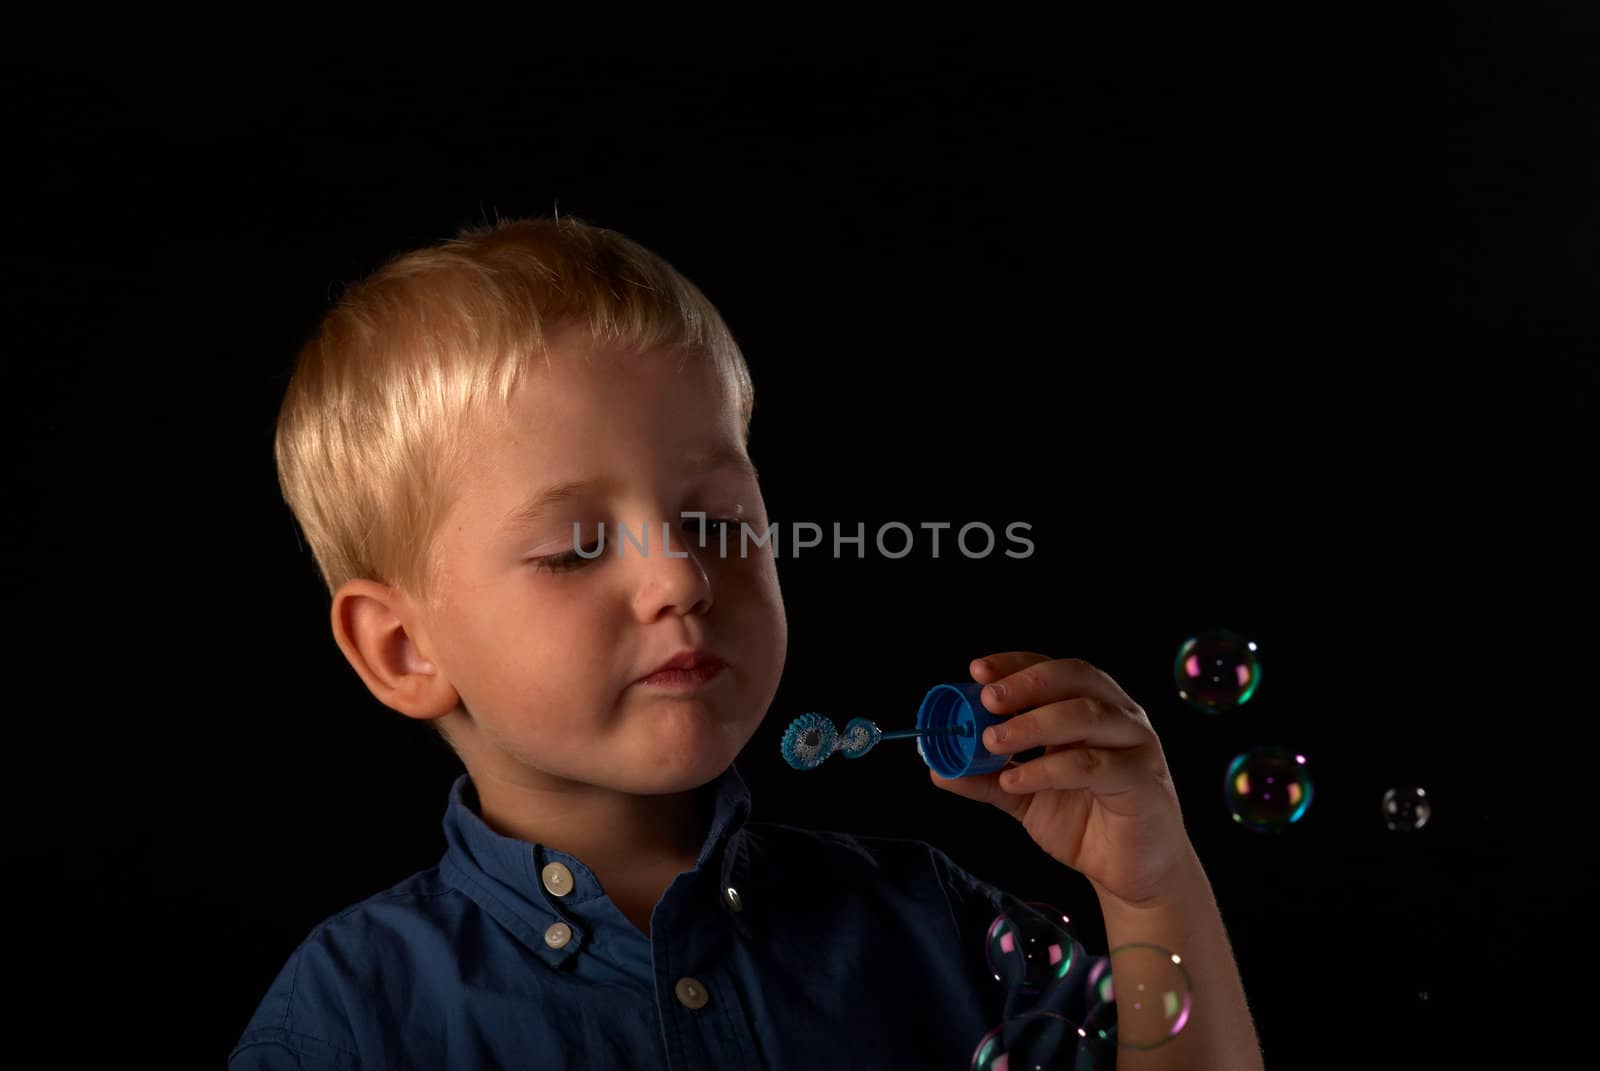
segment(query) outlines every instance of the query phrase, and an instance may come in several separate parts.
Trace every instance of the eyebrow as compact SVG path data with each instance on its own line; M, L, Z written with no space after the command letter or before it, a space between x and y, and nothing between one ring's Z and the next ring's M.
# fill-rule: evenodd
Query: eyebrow
M499 531L506 536L512 536L543 519L556 506L603 487L603 480L576 480L553 485L538 492L508 514L501 523ZM732 467L744 473L754 480L759 480L758 471L751 461L739 450L726 445L690 451L686 456L689 463L699 474L721 467Z

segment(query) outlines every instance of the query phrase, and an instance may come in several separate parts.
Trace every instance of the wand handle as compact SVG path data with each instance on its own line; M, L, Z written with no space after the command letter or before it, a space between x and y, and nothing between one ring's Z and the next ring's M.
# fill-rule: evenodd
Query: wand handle
M971 735L972 727L970 723L962 724L930 729L914 729L890 731L881 733L879 739L891 739L908 738L922 736L949 735L967 736Z

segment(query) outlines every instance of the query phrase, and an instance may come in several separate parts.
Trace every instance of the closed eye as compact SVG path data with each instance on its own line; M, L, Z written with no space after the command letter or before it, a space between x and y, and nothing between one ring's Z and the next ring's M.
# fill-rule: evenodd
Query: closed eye
M569 571L591 564L599 559L604 545L603 535L594 545L581 547L582 555L576 549L559 554L539 557L530 560L534 567L543 571L556 573Z
M570 551L530 559L531 564L542 571L557 573L571 571L594 563L602 558L606 542L604 531L594 544ZM737 522L738 518L724 518L708 517L704 519L706 534L704 541L699 540L702 522L697 516L684 522L683 529L695 537L689 542L704 549L717 545L721 545L727 530ZM717 529L717 534L713 537L712 529Z

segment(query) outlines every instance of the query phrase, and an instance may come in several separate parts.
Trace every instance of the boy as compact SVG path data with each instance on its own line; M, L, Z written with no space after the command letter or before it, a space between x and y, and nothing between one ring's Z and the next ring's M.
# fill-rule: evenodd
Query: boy
M276 447L281 484L332 595L331 624L340 650L380 702L441 732L467 768L450 791L441 863L323 922L288 959L230 1057L230 1068L967 1068L976 1042L1007 1013L981 949L1003 896L926 844L747 823L749 796L733 763L774 697L786 651L786 621L770 545L734 554L740 523L762 534L770 525L746 447L754 394L742 356L713 305L666 263L618 234L566 219L513 221L397 258L346 293L302 351L280 413ZM1012 714L1005 751L1047 746L1014 786L993 775L934 784L1008 810L1052 856L1088 875L1099 893L1112 945L1147 940L1182 953L1194 987L1192 1024L1153 1052L1118 1051L1119 1067L1256 1068L1260 1058L1219 916L1184 831L1160 749L1142 710L1092 666L1013 651L974 662L990 710ZM732 524L726 555L713 526Z

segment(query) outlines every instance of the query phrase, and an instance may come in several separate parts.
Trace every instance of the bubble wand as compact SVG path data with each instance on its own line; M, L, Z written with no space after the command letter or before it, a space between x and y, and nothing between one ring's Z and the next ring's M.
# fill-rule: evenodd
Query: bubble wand
M853 759L863 756L881 741L944 734L963 734L964 726L949 726L941 728L883 731L871 720L859 717L849 720L842 735L829 718L817 713L806 713L793 720L785 732L781 745L782 755L788 764L798 770L812 770L836 752Z
M837 751L852 759L860 758L884 740L918 738L918 751L929 768L948 778L988 773L1003 767L1011 755L993 755L981 744L981 732L991 724L1005 720L988 712L979 699L981 684L946 685L936 685L925 696L917 715L917 729L884 731L870 719L859 717L850 720L841 734L832 720L818 713L805 713L794 719L785 731L779 749L789 766L802 771L814 770Z

